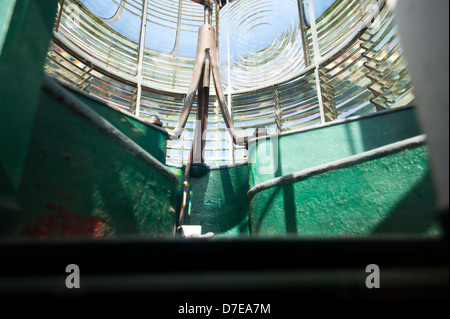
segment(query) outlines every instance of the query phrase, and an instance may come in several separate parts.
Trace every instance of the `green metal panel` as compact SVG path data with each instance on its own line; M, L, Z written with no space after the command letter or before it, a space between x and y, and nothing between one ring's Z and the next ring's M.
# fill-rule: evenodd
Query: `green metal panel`
M56 12L58 0L19 0L13 1L7 0L0 3L1 14L0 25L0 108L1 112L0 127L0 214L8 214L17 210L16 197L22 173L24 163L27 156L27 150L37 105L39 97L45 59L51 37L51 32Z
M308 168L323 164L373 149L421 134L419 130L413 108L408 107L377 114L376 115L334 124L287 135L281 135L277 139L260 140L249 145L249 157L253 163L252 166L251 187L273 178L286 175ZM269 154L270 160L269 164L263 164L262 155ZM263 165L274 165L275 169L267 171Z
M102 103L78 93L72 91L71 93L77 97L82 102L89 106L131 139L162 163L165 164L166 160L166 149L168 133L164 133L163 131L156 128L150 123L147 124L133 117L107 106Z
M2 51L6 36L8 32L9 27L13 12L16 2L16 0L2 0L0 3L0 12L3 14L0 14L0 57Z
M280 236L292 235L312 237L342 237L365 236L377 234L404 235L438 235L441 231L433 215L435 207L435 195L429 172L428 149L422 146L336 170L332 170L292 183L279 184L255 194L251 201L250 219L251 233L257 236Z
M103 131L88 122L78 114L43 91L34 125L25 167L21 183L19 201L24 213L16 220L18 231L30 236L58 237L71 236L82 236L106 238L129 235L152 236L170 236L174 234L176 222L175 210L176 182L163 173L123 147Z
M246 196L249 187L249 178L248 165L243 165L209 169L204 177L190 177L190 186L189 190L192 191L192 197L191 216L188 215L186 209L185 222L186 225L202 225L202 233L213 232L215 236L228 237L248 236L249 231L248 226L248 220L249 202ZM177 174L182 182L184 173L184 169L172 167L171 170ZM182 198L182 187L180 182L178 200L180 205ZM181 208L178 206L177 211Z
M178 185L176 191L176 203L175 207L177 218L177 225L178 223L179 214L181 207L182 199L183 187L184 171L184 167L168 166L166 166L168 170L172 172L178 179Z

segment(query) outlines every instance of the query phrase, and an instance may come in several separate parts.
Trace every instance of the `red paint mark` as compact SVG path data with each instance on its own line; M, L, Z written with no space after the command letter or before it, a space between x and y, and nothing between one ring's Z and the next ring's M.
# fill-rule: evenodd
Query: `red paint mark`
M37 218L32 226L26 230L26 235L33 237L52 237L54 236L58 238L63 237L80 237L105 238L105 236L109 236L110 231L109 227L105 227L106 223L103 218L95 216L85 216L73 215L66 211L64 211L62 207L58 207L58 211L56 213L43 216Z
M64 157L66 161L71 161L71 157L70 156L66 156Z
M158 216L157 220L158 219L159 222L161 220L161 216Z
M131 229L131 232L135 233L133 232L135 232L135 228L133 226Z

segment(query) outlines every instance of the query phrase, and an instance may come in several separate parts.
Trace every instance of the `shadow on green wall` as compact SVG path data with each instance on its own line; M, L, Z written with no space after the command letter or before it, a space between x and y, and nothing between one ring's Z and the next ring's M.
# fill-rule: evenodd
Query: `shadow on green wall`
M248 165L244 165L233 167L226 167L219 169L209 169L205 176L199 177L190 177L191 190L193 194L192 199L192 204L191 215L185 217L186 224L195 225L202 225L202 233L213 232L217 235L232 236L248 235L248 222L249 202L246 196L248 189Z
M19 202L24 214L21 224L26 235L34 237L87 237L104 238L135 235L148 236L165 236L173 234L175 223L173 210L175 191L175 183L145 161L117 143L111 137L43 91L36 116L27 156L19 193Z
M296 203L293 183L290 183L283 186L283 200L285 216L286 234L289 235L295 235L298 233L296 213L297 208L296 207ZM282 154L280 147L280 143L278 143L278 161L281 163L283 159ZM276 177L280 177L283 176L282 167L279 165L276 173Z
M411 188L410 192L400 201L397 204L391 211L386 218L379 223L372 232L372 234L399 234L397 235L416 233L423 234L428 233L431 229L438 233L441 231L438 227L438 220L432 216L435 212L433 205L429 203L436 203L436 198L429 170L420 181L415 186Z

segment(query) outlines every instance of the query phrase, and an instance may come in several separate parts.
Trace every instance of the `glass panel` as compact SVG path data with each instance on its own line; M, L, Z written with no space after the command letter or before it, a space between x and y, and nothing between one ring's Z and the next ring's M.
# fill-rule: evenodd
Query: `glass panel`
M76 87L124 110L130 111L130 107L133 95L135 91L135 87L113 79L104 74L98 72L92 69L90 65L85 64L73 56L56 43L52 43L47 56L47 63L44 70L50 75L59 79L66 83Z
M121 0L80 0L81 3L90 11L104 22L110 27L125 37L136 43L140 42L139 39L142 11L142 0L129 0L125 1Z
M121 36L119 34L111 33L111 29L101 20L95 17L83 6L79 2L72 0L65 0L61 20L56 38L72 48L81 56L85 59L112 72L128 80L135 77L136 73L137 57L137 45L129 39Z
M314 13L316 20L320 18L334 3L340 1L338 0L313 0L314 12ZM305 12L306 22L309 27L310 24L310 20L309 13L306 0L304 0L303 4Z
M233 91L253 89L283 81L296 75L304 68L302 41L299 26L299 13L297 0L285 0L281 1L265 0L249 0L245 1L235 1L224 7L220 12L219 22L220 46L220 62L221 80L224 87L231 86ZM228 49L228 39L230 44Z
M152 0L149 4L147 18L147 24L144 57L143 74L143 84L156 89L179 93L186 93L189 87L192 75L197 46L198 32L199 27L204 24L204 11L203 6L188 0L160 0L156 1ZM215 16L214 14L212 24L215 25Z
M353 41L352 45L334 58L321 65L321 82L326 120L330 121L350 116L360 115L383 110L394 107L407 105L415 101L406 64L404 60L397 28L393 16L385 5L381 10L378 23ZM353 1L358 7L368 3L361 1ZM346 10L356 10L351 5Z

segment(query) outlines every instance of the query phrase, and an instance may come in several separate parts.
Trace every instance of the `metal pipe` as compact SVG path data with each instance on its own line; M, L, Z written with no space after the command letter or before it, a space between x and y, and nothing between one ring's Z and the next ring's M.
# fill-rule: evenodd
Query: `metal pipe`
M210 25L211 25L212 21L212 4L211 0L205 0L204 3L204 20L205 24Z
M227 102L229 112L232 114L232 97L231 93L232 89L231 82L231 64L230 41L230 13L231 9L229 5L229 0L226 1L227 7L227 62L228 76L227 97L228 97ZM228 141L230 152L230 162L234 164L234 148L235 148L232 137L228 135Z
M390 144L374 149L324 164L309 168L287 175L279 177L266 181L251 188L247 193L247 198L250 200L259 192L281 185L297 182L311 177L317 175L347 167L385 156L398 153L405 150L419 147L427 144L427 140L426 135L422 135Z

